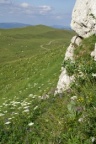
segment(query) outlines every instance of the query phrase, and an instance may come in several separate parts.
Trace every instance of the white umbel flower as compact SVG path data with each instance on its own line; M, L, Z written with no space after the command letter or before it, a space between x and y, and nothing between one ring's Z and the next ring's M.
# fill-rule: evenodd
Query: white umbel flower
M26 109L22 112L27 112L25 113L29 112L29 109Z
M0 117L4 116L4 114L2 113L0 113Z
M8 121L4 124L7 125L8 125L12 122Z
M95 137L92 137L91 139L92 143L96 140Z
M33 126L34 124L35 123L31 122L27 125L29 126Z
M34 109L35 110L39 107L37 106L35 106Z
M72 96L74 97L69 98L74 101L75 100L77 99L77 96Z
M81 123L81 121L82 123L84 119L83 118L79 118L78 121L79 122Z
M96 77L96 73L92 73L92 76L95 77Z

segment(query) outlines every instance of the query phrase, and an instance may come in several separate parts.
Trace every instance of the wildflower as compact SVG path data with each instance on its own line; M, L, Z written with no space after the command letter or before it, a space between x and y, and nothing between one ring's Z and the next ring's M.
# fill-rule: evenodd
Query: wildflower
M11 120L13 118L8 118L8 120Z
M29 94L29 97L33 97L33 94Z
M5 123L7 125L11 123L12 122L8 121Z
M29 126L33 126L34 124L35 123L31 122L27 125Z
M81 121L82 123L84 119L83 118L79 118L78 121L79 122L81 123Z
M23 108L22 107L18 107L19 110Z
M6 111L3 112L6 113L7 113L7 109Z
M23 101L21 104L21 106L26 106L27 104L27 102Z
M29 107L30 106L25 106L24 109L28 109Z
M27 105L30 105L32 103L27 102Z
M38 83L34 83L34 88L37 84L38 86Z
M95 137L91 137L92 144L93 142L94 144L95 139L96 141Z
M77 100L80 102L84 102L84 98L82 97L81 97Z
M46 95L41 96L41 99L44 100L49 98L49 95L45 94Z
M29 112L29 109L26 109L22 112Z
M0 112L0 117L5 115L1 113Z
M79 77L83 77L84 75L84 73L80 71L79 73Z
M50 96L46 94L46 99L50 98L48 97Z
M96 109L96 107L92 107L94 108L95 111Z
M39 107L37 106L33 108L35 109L33 110L35 110Z
M15 104L19 104L21 103L17 101L16 103L15 101Z
M95 77L96 77L96 73L92 73L92 76Z
M42 96L38 96L38 97L40 100Z
M34 99L36 96L35 94L32 98Z
M14 112L12 112L12 115L18 115L18 113Z
M75 100L77 99L77 96L72 96L74 97L69 98L74 101Z

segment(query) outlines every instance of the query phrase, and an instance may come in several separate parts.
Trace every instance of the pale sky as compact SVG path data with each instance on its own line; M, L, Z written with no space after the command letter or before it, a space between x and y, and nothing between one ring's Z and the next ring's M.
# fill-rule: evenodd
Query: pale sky
M29 24L34 25L40 24L49 25L58 25L69 26L70 24L72 11L76 0L0 0L0 23L3 22L17 22Z

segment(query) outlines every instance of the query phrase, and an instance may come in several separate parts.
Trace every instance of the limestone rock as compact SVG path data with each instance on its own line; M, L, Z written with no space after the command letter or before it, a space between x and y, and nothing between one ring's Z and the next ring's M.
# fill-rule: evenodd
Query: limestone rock
M80 36L84 38L88 37L94 34L96 34L96 0L76 0L76 2L75 6L73 10L72 17L71 26L74 31Z
M69 76L67 73L66 68L62 67L61 70L62 71L60 76L59 79L57 86L57 91L56 89L55 94L60 93L61 93L66 90L69 89L70 85L74 79L74 76ZM66 50L64 61L69 60L74 61L74 54L75 44L79 46L81 44L82 40L83 39L77 36L74 36L71 40L71 42L68 48L67 47L67 52Z
M71 42L68 48L67 47L67 51L66 51L64 60L66 60L71 59L69 60L74 61L74 53L75 45L79 46L81 44L82 40L83 39L77 36L74 36L71 40Z
M67 49L67 51L66 51L64 60L66 60L70 59L72 62L74 59L74 50L75 48L73 44L71 43Z
M68 89L69 89L71 83L74 79L74 76L69 76L67 73L66 68L62 68L62 71L60 76L59 79L57 86L57 91L56 89L55 94L59 93L59 94Z
M71 40L71 43L74 44L76 44L78 46L81 44L82 40L82 38L77 35L78 36L74 36Z
M91 57L93 57L95 62L96 60L96 42L95 45L94 51L91 52Z
M78 46L81 45L82 41L82 38L78 36L77 36L74 43Z

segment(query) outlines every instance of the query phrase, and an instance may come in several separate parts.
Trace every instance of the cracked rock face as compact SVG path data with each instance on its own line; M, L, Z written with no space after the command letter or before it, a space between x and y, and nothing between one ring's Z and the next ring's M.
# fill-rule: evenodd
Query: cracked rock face
M88 37L94 34L96 34L96 0L76 0L76 2L75 6L73 10L72 17L71 26L74 31L80 36L84 38Z

